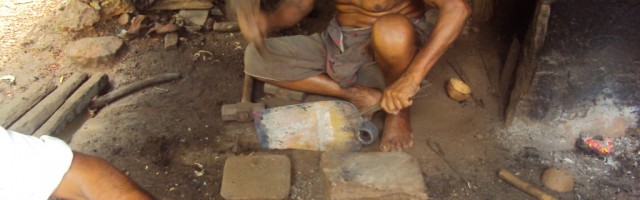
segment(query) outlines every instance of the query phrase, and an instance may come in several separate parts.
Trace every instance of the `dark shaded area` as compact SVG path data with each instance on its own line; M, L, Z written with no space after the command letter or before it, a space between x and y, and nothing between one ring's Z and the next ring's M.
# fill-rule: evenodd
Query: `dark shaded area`
M623 107L639 106L640 96L638 92L640 88L640 49L640 31L637 27L640 22L640 17L637 13L640 8L640 2L634 1L598 1L566 0L553 3L546 41L539 55L539 65L535 72L532 89L525 101L531 102L527 113L528 117L539 120L552 120L568 112L580 112L595 106L599 100L611 100L616 106Z

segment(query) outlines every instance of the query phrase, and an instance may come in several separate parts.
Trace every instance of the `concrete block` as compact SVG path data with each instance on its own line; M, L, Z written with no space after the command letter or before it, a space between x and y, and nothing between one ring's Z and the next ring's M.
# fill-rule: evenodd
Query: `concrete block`
M291 163L288 157L281 155L263 155L259 156L236 156L228 158L225 163L221 191L221 196L226 199L233 200L238 200L261 199L265 200L276 199L285 199L289 196L291 180Z
M402 152L393 152L387 153L383 152L365 153L347 153L325 152L321 157L320 164L325 176L325 189L329 199L427 199L427 189L417 159L406 153Z

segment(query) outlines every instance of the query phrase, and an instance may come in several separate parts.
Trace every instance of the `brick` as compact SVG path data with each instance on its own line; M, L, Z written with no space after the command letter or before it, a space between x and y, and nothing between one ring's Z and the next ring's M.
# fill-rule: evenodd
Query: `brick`
M427 199L427 189L417 159L406 153L402 152L394 152L386 153L382 152L368 153L346 153L326 152L321 157L320 164L325 176L325 189L329 199Z
M281 155L261 155L259 156L236 156L230 157L226 160L224 168L221 190L221 196L226 199L233 200L238 200L261 199L267 200L274 199L285 199L289 196L291 180L291 163L288 157Z

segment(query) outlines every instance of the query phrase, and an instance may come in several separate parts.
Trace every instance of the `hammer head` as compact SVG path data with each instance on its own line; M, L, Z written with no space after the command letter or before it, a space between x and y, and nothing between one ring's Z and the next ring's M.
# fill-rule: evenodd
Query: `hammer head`
M264 103L241 102L240 103L223 105L221 109L223 121L228 121L249 122L253 120L252 112L261 110L266 108L265 107Z

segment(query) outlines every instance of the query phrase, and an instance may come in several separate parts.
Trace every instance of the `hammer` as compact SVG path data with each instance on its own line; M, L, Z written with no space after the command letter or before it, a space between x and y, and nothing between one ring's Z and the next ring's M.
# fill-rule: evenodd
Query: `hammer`
M252 113L255 111L261 110L265 108L264 103L251 103L251 97L253 90L253 85L254 81L252 77L246 74L245 74L243 86L242 98L240 102L235 104L229 104L223 105L221 109L222 117L223 121L230 121L247 122L252 121Z

